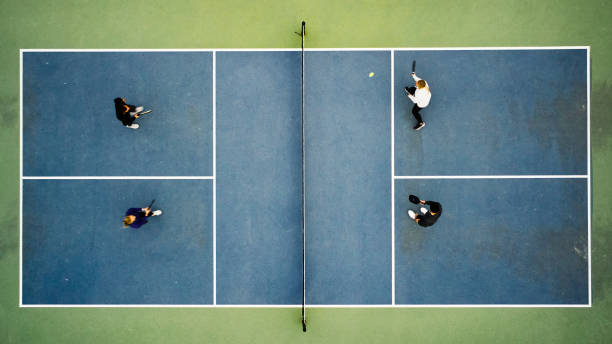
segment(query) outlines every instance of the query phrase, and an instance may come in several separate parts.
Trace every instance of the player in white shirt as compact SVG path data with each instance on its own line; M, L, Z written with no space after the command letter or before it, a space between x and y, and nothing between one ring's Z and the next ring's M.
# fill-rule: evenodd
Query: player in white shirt
M417 125L413 128L416 130L419 130L425 126L425 124L419 112L422 109L428 106L431 98L431 94L428 83L424 80L420 78L413 72L411 75L415 81L417 87L405 87L405 91L407 95L410 99L415 104L412 110L412 113L417 121Z

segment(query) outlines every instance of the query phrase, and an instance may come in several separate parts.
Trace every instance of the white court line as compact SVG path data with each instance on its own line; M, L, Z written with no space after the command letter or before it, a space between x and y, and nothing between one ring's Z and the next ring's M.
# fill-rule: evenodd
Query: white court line
M89 305L79 304L41 304L39 305L21 305L20 308L301 308L301 305L278 305L274 304L270 305L226 305L196 304L179 304L175 305L169 304L145 304L141 305L131 304L93 304Z
M433 48L356 48L310 48L305 50L310 51L384 51L456 51L481 51L500 50L504 51L515 50L579 50L586 49L590 46L542 46L538 47L455 47Z
M590 76L591 71L590 64L590 46L587 49L587 169L588 177L587 181L588 207L587 213L588 229L588 273L589 305L592 305L592 289L591 279L592 277L591 264L591 196L591 158L590 117L590 91L591 93Z
M214 180L215 176L23 176L22 178L26 180Z
M413 305L405 305L401 304L391 305L359 305L353 304L351 305L309 305L308 308L590 308L591 306L587 304L571 304L567 305L561 304L539 304L535 305L525 304L507 304L509 305L501 304L443 304L439 305L435 304Z
M349 304L345 305L339 304L333 304L331 305L306 305L308 309L317 308L379 308L383 309L406 308L590 308L591 304L539 304L535 305L527 304L452 304L440 305L434 304L412 305L403 305L369 304L362 305L358 304ZM177 305L159 304L161 305L149 304L138 305L130 304L123 305L119 304L98 304L86 305L78 304L72 305L43 304L39 305L20 305L21 308L178 308L273 308L301 308L301 305L277 305L279 304L263 305L259 304L255 305L199 305L195 304Z
M213 108L213 304L217 305L216 304L216 288L217 284L216 277L216 54L217 53L213 52L213 64L212 68L213 72L213 76L212 80L213 84L212 88L213 96L212 94Z
M587 175L469 175L465 176L457 175L452 176L395 176L395 180L402 179L584 179L590 177Z
M106 52L110 53L117 52L272 52L295 51L301 51L301 48L225 48L221 48L217 49L213 48L205 49L194 48L176 49L149 49L143 48L145 49L20 49L24 52Z
M392 282L391 280L392 295L392 304L395 305L395 211L394 206L395 192L394 153L394 92L395 88L394 81L394 55L396 53L392 50L390 55L391 61L391 95L390 99L391 107L391 168L391 258Z
M19 274L19 304L21 305L23 300L22 289L22 281L23 273L22 269L23 263L23 55L20 50L20 119L19 147L20 153L20 162L19 169L20 179L19 202L19 221L20 241Z
M590 46L534 46L512 47L505 47L444 47L430 48L426 47L404 48L383 47L377 48L305 48L305 51L403 51L479 51L502 50L563 50L590 49ZM184 49L19 49L23 52L273 52L294 51L299 52L302 48L221 48L199 49L186 48Z

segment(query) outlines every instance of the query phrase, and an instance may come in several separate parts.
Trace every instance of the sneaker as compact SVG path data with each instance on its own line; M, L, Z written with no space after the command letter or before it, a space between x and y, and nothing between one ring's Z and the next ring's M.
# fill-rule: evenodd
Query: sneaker
M412 210L408 210L408 214L410 218L415 219L416 215L416 213Z
M152 212L152 215L155 216L160 216L162 214L162 210L156 210Z
M421 207L420 210L422 214L426 214L427 213L427 209L423 207Z
M418 124L414 127L414 130L418 130L417 131L421 129L426 125L424 124L426 123L422 122Z
M125 126L132 129L137 129L139 128L139 124L135 123L133 124L132 124L128 126Z

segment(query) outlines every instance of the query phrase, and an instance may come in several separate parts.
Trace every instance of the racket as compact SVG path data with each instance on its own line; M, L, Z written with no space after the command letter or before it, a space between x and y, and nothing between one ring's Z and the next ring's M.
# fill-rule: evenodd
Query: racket
M417 60L413 60L412 65L412 73L415 73L416 61Z
M151 110L146 110L142 112L141 112L138 114L139 116L151 113L153 111Z
M411 203L418 204L420 203L420 199L417 196L413 195L409 195L409 200Z
M155 202L155 200L154 198L146 208L148 209L152 209L151 208Z

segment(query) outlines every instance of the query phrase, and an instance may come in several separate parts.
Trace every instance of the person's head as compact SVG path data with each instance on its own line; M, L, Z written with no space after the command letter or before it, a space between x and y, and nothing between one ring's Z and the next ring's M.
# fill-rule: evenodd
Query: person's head
M417 88L421 89L422 88L426 87L426 83L425 80L421 80L423 79L419 80L416 83Z
M129 227L135 220L137 218L133 215L129 215L124 218L123 223L124 227Z
M440 212L440 210L441 210L439 205L437 204L434 204L430 205L430 210L432 214L434 214Z

